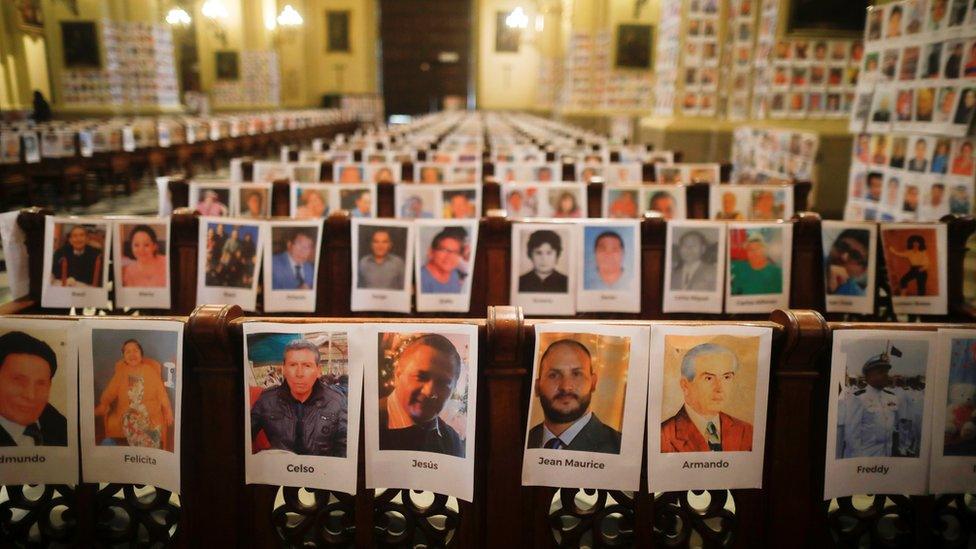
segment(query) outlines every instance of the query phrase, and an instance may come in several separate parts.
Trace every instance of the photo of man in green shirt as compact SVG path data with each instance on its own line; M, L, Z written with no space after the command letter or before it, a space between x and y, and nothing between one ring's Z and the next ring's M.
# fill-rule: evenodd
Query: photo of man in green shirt
M783 293L783 274L782 267L769 257L769 241L772 234L763 235L765 232L782 230L769 228L753 230L741 229L729 231L731 237L730 270L730 295L751 295L774 294ZM747 233L747 237L739 249L739 254L736 254L735 233Z

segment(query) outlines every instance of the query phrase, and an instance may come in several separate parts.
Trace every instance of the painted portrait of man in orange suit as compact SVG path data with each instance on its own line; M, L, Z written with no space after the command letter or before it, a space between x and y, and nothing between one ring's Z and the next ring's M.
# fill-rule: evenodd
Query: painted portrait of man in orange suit
M684 398L684 405L671 417L661 424L661 452L752 451L753 424L731 416L723 411L734 393L739 362L735 353L724 346L712 343L702 343L689 350L682 359L680 385Z

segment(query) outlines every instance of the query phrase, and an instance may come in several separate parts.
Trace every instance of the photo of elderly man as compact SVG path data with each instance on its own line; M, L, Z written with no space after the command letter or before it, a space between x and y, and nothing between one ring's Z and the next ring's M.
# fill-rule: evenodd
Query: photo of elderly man
M671 291L700 291L715 292L718 276L716 259L719 230L715 228L683 228L677 227L674 234L676 243L671 250L672 256Z
M37 446L67 446L67 420L50 402L52 382L58 367L56 354L48 344L24 332L15 331L0 335L0 446L32 447Z
M661 424L660 441L661 452L752 451L753 427L750 422L734 417L728 411L735 398L735 394L741 373L739 358L733 350L719 343L705 342L693 346L684 355L680 363L680 376L678 383L683 399L680 408ZM674 382L666 377L665 391L673 390Z

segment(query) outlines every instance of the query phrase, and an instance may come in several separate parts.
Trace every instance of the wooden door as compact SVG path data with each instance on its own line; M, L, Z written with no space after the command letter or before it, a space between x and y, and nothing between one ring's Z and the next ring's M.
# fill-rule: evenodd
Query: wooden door
M468 96L471 52L471 0L380 0L380 33L382 44L382 80L386 114L420 114L440 110L445 96L459 96L464 99Z

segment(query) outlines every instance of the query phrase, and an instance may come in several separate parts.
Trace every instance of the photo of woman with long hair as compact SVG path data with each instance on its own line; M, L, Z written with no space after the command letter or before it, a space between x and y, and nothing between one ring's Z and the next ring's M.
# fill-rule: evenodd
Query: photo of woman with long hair
M161 245L155 229L146 223L133 226L128 236L123 242L122 287L166 287L167 259ZM127 227L123 226L123 235Z

